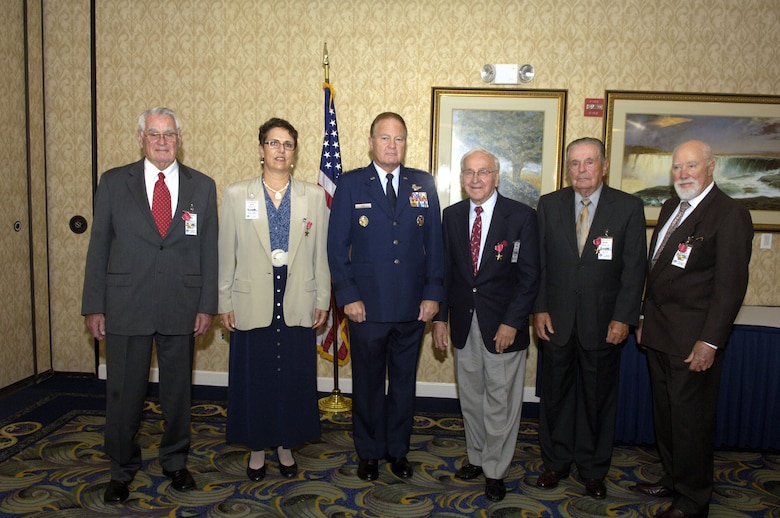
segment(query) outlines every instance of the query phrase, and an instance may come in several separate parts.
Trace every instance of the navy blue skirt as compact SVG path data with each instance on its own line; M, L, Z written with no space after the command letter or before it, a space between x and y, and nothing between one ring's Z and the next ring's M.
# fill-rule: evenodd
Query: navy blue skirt
M284 322L282 302L286 281L286 267L274 268L274 311L271 325L267 327L231 333L230 345L227 428L225 437L228 443L244 445L254 451L277 446L294 447L319 438L321 434L318 408L316 378L316 335L314 329L302 327L288 327Z

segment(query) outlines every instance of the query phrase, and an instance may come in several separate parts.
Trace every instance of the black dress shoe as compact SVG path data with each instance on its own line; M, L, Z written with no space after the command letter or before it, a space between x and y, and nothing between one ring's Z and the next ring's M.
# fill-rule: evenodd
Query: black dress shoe
M291 466L287 466L280 463L279 468L280 474L284 477L290 479L294 478L298 472L297 467L297 463L294 462Z
M251 468L248 462L246 472L249 479L256 482L263 480L266 475L266 466L265 464L259 468L255 469Z
M607 492L603 479L585 479L584 481L586 492L591 496L596 499L605 499Z
M412 466L406 457L404 456L397 458L390 458L391 466L391 470L397 477L402 478L411 478L413 475L413 471Z
M639 492L648 496L662 498L669 497L673 496L673 491L669 489L662 485L660 481L655 483L647 482L642 482L637 484L634 489Z
M503 500L506 494L506 491L503 479L492 479L486 477L486 485L485 494L488 500L495 502Z
M537 478L536 486L543 489L551 489L556 488L561 480L569 476L569 472L561 472L546 470Z
M465 463L461 468L456 471L455 476L460 479L465 480L472 480L478 477L483 473L483 469L479 466L473 465L469 463Z
M192 476L186 467L172 472L163 469L163 474L171 479L171 487L179 491L186 491L195 489L196 485Z
M377 459L361 459L357 470L357 474L360 479L368 481L375 480L378 478L378 463Z
M112 479L107 486L104 493L104 503L111 504L124 503L127 499L129 495L129 491L128 482L119 481Z

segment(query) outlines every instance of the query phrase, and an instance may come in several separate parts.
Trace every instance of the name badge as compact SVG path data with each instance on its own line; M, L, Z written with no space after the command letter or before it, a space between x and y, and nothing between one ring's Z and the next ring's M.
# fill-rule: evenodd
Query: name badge
M521 244L522 243L518 240L513 243L513 249L511 257L511 263L517 263Z
M197 236L197 214L193 212L186 212L187 218L183 217L185 226L185 235L193 236Z
M613 244L613 237L603 236L594 239L594 244L596 247L596 252L598 260L612 260Z
M255 220L259 219L259 200L255 199L249 199L251 200L246 200L245 205L245 219L250 220Z
M409 199L411 207L429 208L429 205L427 197L427 192L423 191L419 191L411 193Z
M671 265L684 269L690 256L693 247L684 243L680 243L677 250L674 254Z

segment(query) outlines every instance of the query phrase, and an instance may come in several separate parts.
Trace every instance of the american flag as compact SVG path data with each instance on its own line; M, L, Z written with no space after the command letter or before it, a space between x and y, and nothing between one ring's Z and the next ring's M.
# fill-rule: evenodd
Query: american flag
M326 81L323 85L324 91L324 137L319 172L318 183L326 192L327 206L331 207L333 195L335 191L338 179L342 171L341 157L335 107L333 100L335 93L332 85ZM335 301L331 301L331 309L324 330L317 337L319 355L333 362L332 350L334 335L331 329L335 326L337 330L336 337L338 348L338 365L345 365L349 360L349 336L346 319L344 317L343 310L336 307Z
M318 182L326 192L327 204L330 209L332 198L335 191L338 178L342 170L339 140L335 106L333 102L334 92L332 85L328 83L323 83L324 93L324 119L325 125L324 138L320 165Z

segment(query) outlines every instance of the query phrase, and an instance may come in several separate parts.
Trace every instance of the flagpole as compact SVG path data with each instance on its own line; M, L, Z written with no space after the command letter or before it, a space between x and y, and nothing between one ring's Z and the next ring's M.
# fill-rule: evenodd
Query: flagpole
M330 331L332 339L331 342L331 348L333 360L334 382L334 387L330 395L320 399L318 405L320 410L335 413L350 412L352 407L351 399L343 396L339 388L338 355L338 336L340 324L337 322L336 313L337 307L335 302L335 298L332 293L330 306L332 318L332 323ZM323 64L325 79L325 83L329 85L329 61L328 56L327 43L325 42L323 50Z

